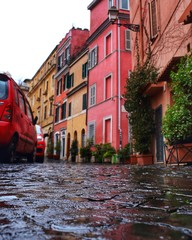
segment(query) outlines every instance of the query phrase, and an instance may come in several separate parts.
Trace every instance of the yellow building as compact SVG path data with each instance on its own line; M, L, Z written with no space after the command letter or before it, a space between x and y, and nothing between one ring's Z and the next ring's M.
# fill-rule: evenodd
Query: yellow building
M42 127L44 134L48 134L49 135L52 133L53 129L53 113L54 93L55 89L54 82L54 76L56 72L56 54L57 46L56 46L45 61L44 62L31 80L30 85L30 89L28 94L28 98L30 99L31 106L34 116L38 116L38 120L37 124L38 124Z
M67 94L67 117L68 115L67 122L67 151L69 154L69 150L71 146L71 144L73 140L77 140L78 144L78 148L80 151L80 148L86 145L86 120L87 98L87 86L88 64L88 49L87 49L83 51L75 59L70 65L70 76L72 76L73 80L72 82L73 86L69 92Z

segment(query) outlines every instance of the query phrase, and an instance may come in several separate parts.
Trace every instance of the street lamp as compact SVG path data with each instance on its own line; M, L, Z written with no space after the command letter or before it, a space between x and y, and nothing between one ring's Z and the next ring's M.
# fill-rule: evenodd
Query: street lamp
M140 30L140 26L137 24L119 23L121 22L117 21L119 22L116 21L119 20L119 10L114 6L112 6L108 11L109 20L113 23L111 24L117 24L119 26L124 26L130 30L135 32L139 32Z

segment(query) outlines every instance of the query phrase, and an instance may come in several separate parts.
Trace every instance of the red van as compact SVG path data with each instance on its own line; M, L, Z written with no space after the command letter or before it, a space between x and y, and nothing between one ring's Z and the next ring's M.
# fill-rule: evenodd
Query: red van
M35 160L36 146L37 138L35 129L35 125L37 121L37 118L34 119L29 103L26 98L24 94L17 84L12 78L5 74L0 74L0 160L4 162L13 162L17 158L21 156L25 156L28 162L32 162Z

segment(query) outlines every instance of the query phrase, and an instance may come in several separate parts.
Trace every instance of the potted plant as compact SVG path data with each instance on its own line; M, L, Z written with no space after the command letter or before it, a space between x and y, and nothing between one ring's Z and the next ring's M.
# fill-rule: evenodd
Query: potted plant
M108 163L110 162L111 164L112 160L112 157L116 152L114 147L109 143L106 143L102 145L102 152L101 150L102 154L102 158L103 162Z
M92 154L91 149L91 145L92 145L90 141L88 141L86 146L85 147L81 147L80 150L80 157L84 160L82 161L89 162L90 162Z
M164 136L170 145L174 143L183 142L191 142L192 132L192 93L191 89L192 85L192 76L191 72L192 68L192 53L191 55L183 57L180 62L178 66L178 70L175 72L172 71L170 76L172 81L171 84L173 100L173 105L168 107L168 108L163 119L163 128L162 128Z
M54 149L53 145L53 141L52 137L49 137L48 139L46 152L47 154L48 159L52 159L53 157L53 153Z
M123 148L118 150L117 152L118 158L119 159L121 163L129 163L130 161L130 153L131 149L130 148L130 144L128 144L130 143L126 144Z
M150 150L152 140L152 136L154 132L155 128L154 121L154 112L151 107L150 100L148 96L144 94L144 90L147 85L152 83L156 83L156 81L158 74L158 70L156 69L151 61L151 55L150 44L148 48L147 59L143 65L140 64L139 59L139 51L137 51L137 67L133 70L129 79L127 79L126 86L125 95L124 93L125 101L125 108L129 113L129 121L131 126L132 132L132 137L134 145L133 146L134 150L138 153L137 156L137 163L140 164L140 160L142 165L145 164L145 160L142 160L147 157L146 164L152 164L152 156ZM138 48L138 42L137 44L137 50Z
M55 150L55 154L54 154L53 158L57 160L60 159L61 143L61 141L59 140L57 140L54 150Z
M71 161L74 162L76 161L76 157L78 154L78 143L76 139L74 141L73 139L70 150L71 157Z

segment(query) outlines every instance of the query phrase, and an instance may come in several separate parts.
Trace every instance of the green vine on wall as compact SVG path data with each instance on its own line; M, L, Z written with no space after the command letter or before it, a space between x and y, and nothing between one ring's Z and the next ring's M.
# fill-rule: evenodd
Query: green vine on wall
M188 56L184 56L178 65L178 70L175 72L172 71L170 75L172 80L171 85L172 91L173 105L168 107L163 120L163 133L169 144L174 143L178 141L184 140L192 136L192 53Z
M136 57L137 63L136 68L132 72L130 78L128 78L126 84L124 98L125 96L125 108L129 113L129 121L132 128L132 137L134 141L134 147L135 151L141 153L149 153L150 149L151 141L152 134L154 133L154 112L151 107L150 100L148 96L144 94L144 90L147 85L151 83L156 83L158 72L157 68L153 64L151 60L151 51L150 44L148 44L148 48L146 54L146 62L142 65L140 64L140 60L138 40L136 37L137 59Z

